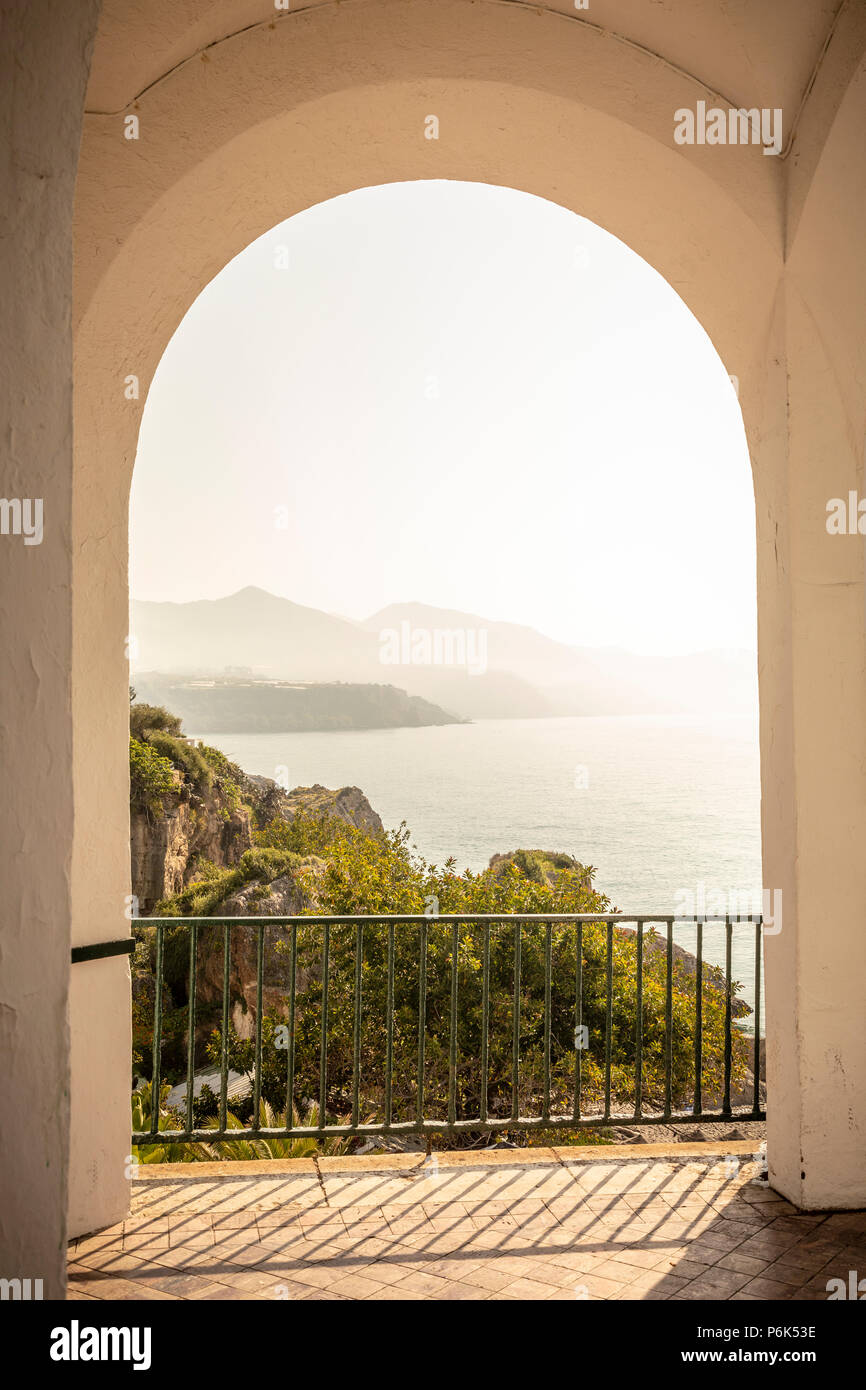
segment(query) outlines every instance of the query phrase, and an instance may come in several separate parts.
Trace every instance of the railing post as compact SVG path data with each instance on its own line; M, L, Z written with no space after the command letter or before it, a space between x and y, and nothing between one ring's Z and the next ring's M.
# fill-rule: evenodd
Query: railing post
M512 1036L512 1104L511 1117L514 1122L519 1119L520 1024L521 957L521 922L516 920L514 928L514 970Z
M574 1089L573 1120L578 1121L581 1116L582 1054L583 1034L583 923L578 921L577 929L575 975L575 1066Z
M256 994L255 1061L252 1128L257 1131L260 1127L262 1048L262 1022L264 928L260 925L257 930L257 971Z
M665 1066L664 1119L669 1121L672 1111L672 1013L673 923L669 918L666 923L666 983L665 1006Z
M702 1036L703 950L703 922L696 921L696 965L695 988L695 1018L694 1061L695 1071L693 1113L699 1117L702 1112L702 1075L703 1059Z
M643 1055L643 922L639 919L636 923L636 1007L635 1032L635 1119L640 1121L642 1113Z
M189 970L188 1003L187 1077L186 1118L187 1131L191 1131L193 1127L194 1076L195 1028L198 924L193 920L190 926L190 947Z
M352 1126L357 1127L359 1119L360 1073L361 1060L360 1055L363 951L363 926L359 924L356 929L354 989L353 1057L352 1104Z
M387 960L386 1043L385 1087L385 1127L386 1131L391 1127L392 1121L393 1044L394 1022L393 1016L394 1004L395 929L393 922L388 928Z
M605 1016L604 1113L604 1121L610 1120L611 1110L611 1075L612 1053L612 985L613 963L613 925L607 922L606 931L606 993Z
M327 1063L328 1041L328 1009L330 950L330 924L324 927L323 942L321 1035L320 1050L319 1104L319 1123L322 1127L326 1122L327 1100Z
M229 1005L230 970L230 928L226 923L223 927L224 944L223 949L222 1018L222 1027L220 1057L219 1129L224 1132L226 1128L228 1069L229 1023L230 1016Z
M730 916L726 916L725 923L726 956L725 973L725 1012L724 1035L724 1088L723 1115L727 1118L731 1116L732 1023L732 992L731 988L732 938L732 925Z
M482 1003L481 1036L480 1123L486 1124L488 1116L488 1055L490 960L490 923L485 921L482 952Z
M152 1042L151 1122L150 1132L152 1136L158 1133L160 1107L161 1077L162 1011L164 964L164 925L160 924L157 928L156 937L156 989L154 1009L154 1036Z
M426 1013L427 991L426 984L427 962L427 919L425 916L420 924L419 947L419 994L418 1017L418 1042L416 1098L416 1118L419 1128L423 1125L424 1111L426 1044Z
M451 979L451 995L449 1049L448 1123L452 1127L456 1122L457 1055L457 1025L459 934L459 924L455 922L452 926Z
M297 941L298 927L296 922L291 925L290 948L290 993L287 1052L286 1102L285 1117L287 1130L292 1129L294 1124L294 1075L295 1053L296 999L297 960Z

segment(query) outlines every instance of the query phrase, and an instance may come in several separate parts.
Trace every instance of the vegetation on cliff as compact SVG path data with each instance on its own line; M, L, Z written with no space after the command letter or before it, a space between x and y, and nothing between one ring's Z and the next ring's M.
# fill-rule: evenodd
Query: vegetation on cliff
M243 800L255 801L258 795L254 784L238 766L230 762L219 749L188 740L182 733L182 721L163 707L134 702L135 691L130 691L130 768L132 804L163 814L163 797L185 788L201 795L218 789L227 809L235 809Z
M267 889L275 877L295 874L308 896L304 914L427 914L425 1116L444 1119L447 1113L451 1036L451 993L455 938L451 925L437 922L438 913L608 913L612 905L593 885L593 870L568 856L532 851L499 857L481 874L428 865L411 846L408 829L370 834L324 816L298 816L290 823L275 821L257 833L258 846L244 860L241 873L263 889L255 911L267 914ZM417 1092L419 926L366 926L362 944L362 1021L359 1040L361 1112L382 1118L389 1014L392 1020L393 1121L414 1120ZM582 1024L587 1030L584 1046L576 1047L577 927L553 926L550 936L551 1114L571 1114L579 1062L582 1113L596 1111L603 1101L605 1072L607 927L590 923L582 928ZM482 999L485 926L464 923L457 937L456 1112L458 1120L478 1116L481 1099ZM487 1093L490 1118L507 1119L512 1109L515 927L505 920L489 927L489 1012ZM352 926L330 927L327 1114L335 1116L351 1109L354 1057L356 929ZM545 1073L545 967L548 949L545 925L525 923L521 930L521 969L519 1002L520 1114L539 1113ZM611 1082L615 1110L633 1108L636 1053L637 947L633 936L615 926L612 933ZM318 1094L322 1013L322 928L312 926L298 930L296 1030L294 1040L295 1101ZM664 1104L666 953L647 948L654 934L647 932L643 959L642 1102L646 1111L660 1110ZM681 1105L694 1086L695 979L675 959L672 991L671 1082L674 1107ZM270 1105L285 1106L287 996L263 1018L261 1093ZM715 979L704 979L702 1086L718 1091L723 1079L725 998ZM238 883L237 872L212 875L159 907L166 915L217 914ZM170 981L178 1027L162 1061L182 1077L185 1016L183 966ZM236 1017L228 1036L229 1067L253 1078L255 1054L251 1025L239 1030ZM733 1084L741 1083L747 1062L745 1040L735 1029L733 1041ZM217 1026L203 1044L201 1062L219 1060L222 1039ZM215 1098L207 1093L195 1101L199 1124L217 1108ZM186 927L173 927L177 963L187 959ZM249 1120L252 1101L232 1103L236 1116ZM288 951L285 931L276 952Z

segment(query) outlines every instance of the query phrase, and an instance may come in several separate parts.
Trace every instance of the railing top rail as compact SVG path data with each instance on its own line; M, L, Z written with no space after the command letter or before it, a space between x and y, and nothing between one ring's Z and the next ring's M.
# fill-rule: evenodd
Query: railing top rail
M696 914L684 916L671 913L551 913L531 914L503 912L499 913L458 914L438 913L368 914L346 915L234 916L230 917L166 916L139 917L132 919L133 925L156 926L187 924L214 926L292 926L390 924L399 925L493 923L507 922L568 924L593 923L620 925L646 924L677 924L690 925L712 923L762 925L761 913Z

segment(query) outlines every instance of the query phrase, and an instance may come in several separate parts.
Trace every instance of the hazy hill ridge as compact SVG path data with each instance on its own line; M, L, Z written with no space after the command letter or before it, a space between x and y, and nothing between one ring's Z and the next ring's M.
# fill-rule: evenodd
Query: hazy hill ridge
M649 656L612 648L581 648L558 642L527 626L491 620L477 615L415 603L389 605L359 624L250 587L222 599L179 603L134 602L131 627L137 643L134 670L222 676L231 668L246 668L249 675L290 681L393 685L463 718L534 717L546 715L749 713L757 708L756 658L752 652L718 650L679 656ZM452 661L463 649L475 654L474 672ZM387 659L397 646L399 662ZM483 665L476 659L483 648Z
M458 723L462 721L431 702L386 684L319 683L297 684L247 678L187 680L170 675L146 673L135 677L137 696L142 702L169 707L198 735L217 733L264 733L307 732L434 726Z

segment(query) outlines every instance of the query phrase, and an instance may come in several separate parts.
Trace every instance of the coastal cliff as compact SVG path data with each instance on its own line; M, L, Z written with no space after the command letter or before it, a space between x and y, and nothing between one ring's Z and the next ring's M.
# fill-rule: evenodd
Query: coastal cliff
M133 705L131 710L133 734L130 741L130 834L132 889L141 916L149 915L157 903L181 893L199 878L238 866L253 846L255 835L275 822L290 824L299 816L331 818L370 834L382 831L382 822L358 787L331 790L318 784L286 791L270 778L246 774L217 750L183 737L178 718L155 706Z

